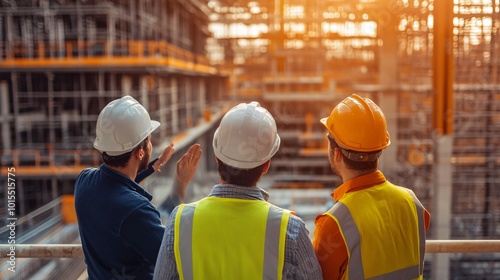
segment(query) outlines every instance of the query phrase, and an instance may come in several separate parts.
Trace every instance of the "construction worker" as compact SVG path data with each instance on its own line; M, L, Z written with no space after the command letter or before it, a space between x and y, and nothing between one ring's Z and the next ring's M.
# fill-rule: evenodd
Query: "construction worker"
M430 221L430 215L411 190L390 183L378 169L379 158L382 152L390 143L385 116L379 107L369 99L353 94L345 99L334 108L329 117L320 120L328 131L328 157L331 168L342 179L343 184L334 190L332 194L335 204L330 210L316 218L313 246L321 266L324 279L423 279L423 272L426 236Z
M173 144L166 148L158 160L148 164L152 151L151 134L161 123L152 121L148 113L142 105L129 95L110 102L100 113L96 125L96 138L93 146L101 152L104 163L98 168L88 168L82 171L75 184L75 205L79 228L89 279L152 279L155 264L165 228L161 222L159 213L151 201L152 195L136 183L156 170L159 170L173 153ZM177 173L171 197L180 202L183 198L185 188L194 175L201 153L200 145L194 144L181 158L177 164Z
M215 185L208 197L193 203L179 205L171 214L156 265L154 279L236 279L240 280L273 279L321 279L321 271L312 247L304 222L287 210L279 208L267 202L269 194L257 186L262 175L266 174L270 166L271 159L281 145L275 121L270 113L256 102L247 104L242 103L228 111L222 119L213 137L213 147L220 177L220 184Z

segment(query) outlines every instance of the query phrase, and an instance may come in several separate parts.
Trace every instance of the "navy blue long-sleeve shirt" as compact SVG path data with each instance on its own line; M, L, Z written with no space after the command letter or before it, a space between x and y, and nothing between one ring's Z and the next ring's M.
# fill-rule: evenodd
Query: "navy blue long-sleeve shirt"
M154 267L165 229L161 222L159 213L151 202L152 196L134 181L104 164L97 168L84 169L77 179L75 186L75 205L89 279L149 279L153 277ZM138 182L150 174L144 173L137 177Z

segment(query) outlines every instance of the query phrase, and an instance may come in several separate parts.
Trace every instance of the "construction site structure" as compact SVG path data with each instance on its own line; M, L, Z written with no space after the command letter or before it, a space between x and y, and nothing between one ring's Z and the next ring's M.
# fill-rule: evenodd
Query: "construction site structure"
M326 163L326 132L317 120L328 115L337 103L354 92L373 99L386 114L392 145L382 153L381 168L389 181L412 189L432 214L431 230L427 237L439 239L497 239L500 235L500 173L498 169L500 162L500 118L499 49L500 4L496 1L429 1L425 0L363 1L278 0L274 1L215 1L212 29L224 52L218 55L232 70L232 93L243 100L260 99L276 117L283 144L272 165L275 174L283 171L295 183L275 183L275 187L300 185L314 187L324 179L331 187L339 184ZM426 260L426 276L435 279L496 279L500 274L498 255L473 256L462 254L431 256Z
M26 184L26 190L19 190L19 194L26 194L25 200L37 199L37 193L55 197L72 190L72 180L86 166L96 166L101 159L92 146L92 141L95 136L95 124L100 110L110 101L125 95L133 95L149 111L151 118L162 122L158 133L153 134L153 145L166 142L188 129L210 119L210 114L219 110L220 102L224 100L225 74L210 65L206 56L205 43L208 36L208 9L196 1L179 2L172 1L2 1L0 11L1 21L0 72L2 143L2 165L23 166L18 169L19 177L31 181ZM25 203L34 207L39 207L48 201L43 199L41 203ZM33 209L24 209L23 203L20 210L22 215ZM18 187L22 189L24 180L20 179ZM59 186L65 190L50 191Z
M100 164L99 156L92 148L97 115L109 101L127 94L136 97L162 125L151 141L161 147L173 139L180 151L195 141L201 143L205 157L199 169L202 180L194 180L198 188L191 188L191 198L204 196L217 178L211 143L214 127L227 108L240 102L259 101L275 117L282 144L261 184L271 193L271 202L290 208L312 225L315 215L326 211L333 203L328 193L342 183L328 165L326 131L318 120L327 116L338 102L353 93L370 98L382 108L387 119L392 144L381 154L380 167L389 181L413 190L431 214L431 229L426 237L437 239L498 239L500 235L500 116L499 50L500 2L488 0L366 0L237 0L134 0L130 1L49 0L45 1L0 1L0 105L2 181L8 165L18 169L19 216L23 216L42 206L45 211L53 211L48 202L62 207L69 204L60 195L71 194L75 178L83 168ZM497 279L500 274L499 253L461 254L426 255L425 279ZM155 181L147 183L155 190Z
M224 71L211 65L207 57L206 40L211 36L208 28L210 12L205 1L116 0L112 1L84 0L62 1L57 0L39 1L0 1L0 79L1 171L2 181L0 211L2 230L7 218L7 183L3 184L11 167L15 167L16 185L16 216L32 218L28 220L18 220L18 243L34 242L61 243L79 242L77 228L60 226L61 220L72 221L66 212L61 216L56 209L70 209L71 199L61 195L72 194L75 180L83 169L90 166L96 167L101 163L100 155L92 146L97 118L102 108L110 101L125 95L132 95L147 109L152 119L160 121L162 126L151 136L157 156L163 147L174 141L179 154L191 143L203 140L203 136L215 123L226 105L226 75ZM72 279L86 268L82 260L55 262L32 260L19 263L19 279ZM54 227L56 233L45 233ZM56 269L39 269L52 266Z

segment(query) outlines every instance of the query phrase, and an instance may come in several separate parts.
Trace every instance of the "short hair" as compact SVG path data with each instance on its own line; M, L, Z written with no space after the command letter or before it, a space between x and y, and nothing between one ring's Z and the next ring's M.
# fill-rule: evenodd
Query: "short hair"
M131 151L124 154L119 155L115 156L111 156L104 152L101 155L103 162L107 165L113 167L127 167L131 154L137 150L137 149L143 147L141 148L146 149L148 142L148 138L150 137L146 137L142 142Z
M249 169L240 169L232 167L222 162L220 159L216 158L217 159L218 169L219 174L222 180L230 184L244 186L256 186L262 174L265 164L260 165L256 167Z
M343 150L353 153L356 153L356 151L345 149L339 146L331 135L328 134L328 138L329 144L332 149L337 148L339 149L342 155L342 156L347 168L358 171L367 171L374 170L378 168L379 159L377 157L375 160L369 161L355 161L350 159L342 153L342 149ZM374 154L379 153L382 151L378 150L371 153L369 154Z

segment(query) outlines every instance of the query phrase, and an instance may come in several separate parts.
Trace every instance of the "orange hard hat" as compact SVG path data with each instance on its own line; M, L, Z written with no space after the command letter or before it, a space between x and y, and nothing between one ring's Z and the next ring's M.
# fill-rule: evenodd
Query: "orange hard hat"
M384 115L380 108L371 100L367 98L363 98L355 94L352 94L337 105L332 111L329 117L321 119L321 123L327 128L330 134L341 148L362 152L372 152L384 149L390 145L390 137L387 128L386 120Z

